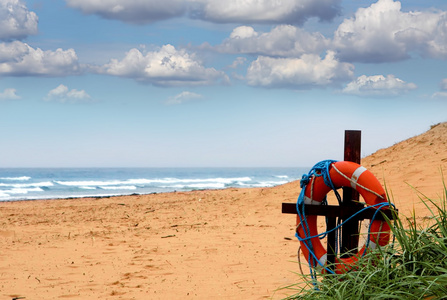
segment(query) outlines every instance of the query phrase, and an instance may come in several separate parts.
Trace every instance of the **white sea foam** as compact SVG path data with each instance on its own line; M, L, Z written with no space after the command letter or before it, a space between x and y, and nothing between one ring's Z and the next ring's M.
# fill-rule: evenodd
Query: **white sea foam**
M101 187L101 189L108 190L135 190L138 188L135 186L104 186L106 187Z
M21 176L19 177L0 177L0 180L4 180L19 181L26 181L32 178L28 176Z
M285 175L276 175L273 177L284 179L289 178L289 176Z
M178 182L178 180L174 180L169 178L167 179L137 179L121 180L99 181L55 181L58 185L73 186L81 187L90 186L97 186L101 187L106 186L131 185L143 185L157 183L169 183Z
M114 181L53 181L56 183L60 185L71 186L76 186L80 187L89 186L101 186L114 185L118 185L124 183L124 181L112 180Z
M241 186L246 187L271 187L284 184L288 182L289 181L261 181L263 182L251 183L253 184L237 183Z
M216 178L208 178L202 179L198 178L184 179L173 178L153 179L129 179L123 183L136 184L149 184L158 183L165 184L188 183L204 183L208 182L213 183L215 182L220 183L227 184L239 181L249 181L253 180L249 177L223 178L220 177Z
M201 183L203 184L192 184L188 185L188 187L197 189L210 188L224 188L225 186L225 184L223 183L211 183L205 184Z
M179 184L167 186L162 186L162 188L167 188L186 189L218 189L225 188L225 184L223 183L195 183L193 184Z
M38 196L34 195L30 196L20 196L19 198L15 197L14 199L15 201L24 200L53 199L59 199L80 198L84 198L105 197L110 197L122 195L124 195L120 193L98 194L94 193L96 194L85 194L81 195L75 194L68 194L52 195L50 196L46 195ZM7 201L10 199L6 198L7 199L0 198L0 201ZM1 198L1 193L0 196Z
M264 181L260 182L260 184L264 184L266 186L272 186L281 185L289 182L287 181Z
M116 186L125 185L129 186L134 185L140 185L163 184L177 184L182 183L187 184L200 183L225 184L229 184L235 182L244 182L251 181L251 177L237 177L235 178L214 178L198 179L200 178L192 179L164 178L162 179L143 179L145 178L137 179L121 180L99 181L56 181L54 182L60 185L79 187L94 186L102 187L109 186Z
M43 191L41 188L37 187L33 188L15 188L8 190L4 190L3 192L7 194L27 194L30 192L41 192Z
M52 182L48 181L44 182L30 183L0 183L0 187L10 187L19 188L36 187L50 187L55 185Z

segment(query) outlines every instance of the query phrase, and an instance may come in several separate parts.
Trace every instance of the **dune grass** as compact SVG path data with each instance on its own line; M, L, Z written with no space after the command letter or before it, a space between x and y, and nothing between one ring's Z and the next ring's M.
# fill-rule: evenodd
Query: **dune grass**
M447 189L444 183L443 197L441 201L435 201L420 194L420 198L430 211L430 216L418 219L413 211L412 217L398 216L391 224L391 229L394 236L394 241L388 245L369 252L363 257L362 262L356 269L342 274L319 274L316 281L305 275L306 286L293 285L286 288L296 290L296 294L287 299L384 299L447 299Z

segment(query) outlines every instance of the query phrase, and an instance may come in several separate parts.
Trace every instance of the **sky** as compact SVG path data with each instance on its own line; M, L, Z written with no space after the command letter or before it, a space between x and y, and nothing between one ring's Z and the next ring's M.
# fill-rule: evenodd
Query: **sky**
M318 0L64 0L0 0L0 167L309 167L324 159L343 160L344 130L362 130L361 156L365 156L426 131L434 124L447 121L447 0L408 1Z

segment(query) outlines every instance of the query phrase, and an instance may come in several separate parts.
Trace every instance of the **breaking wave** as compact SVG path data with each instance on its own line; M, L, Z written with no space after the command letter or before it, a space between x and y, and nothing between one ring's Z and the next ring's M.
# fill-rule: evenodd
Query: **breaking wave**
M104 197L134 194L145 194L178 191L185 191L207 189L222 189L230 187L238 188L261 187L270 187L286 183L298 178L301 174L292 168L203 168L173 168L169 169L131 168L112 169L102 168L92 169L26 169L22 170L0 169L0 201L9 201L35 199L46 199L92 197Z

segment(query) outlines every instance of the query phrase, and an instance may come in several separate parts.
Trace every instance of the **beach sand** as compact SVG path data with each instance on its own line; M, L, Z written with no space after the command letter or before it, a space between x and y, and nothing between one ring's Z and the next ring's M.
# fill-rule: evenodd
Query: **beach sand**
M281 202L295 202L300 190L298 181L271 188L211 190L89 199L23 201L0 203L1 226L0 231L0 299L9 299L20 296L26 299L258 299L281 299L294 291L277 289L301 281L296 260L299 243L294 236L295 216L281 213ZM435 200L443 196L442 170L447 171L447 123L442 123L423 134L378 151L362 160L362 164L373 172L381 182L385 182L401 214L409 215L414 210L419 219L430 214L410 185Z

